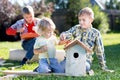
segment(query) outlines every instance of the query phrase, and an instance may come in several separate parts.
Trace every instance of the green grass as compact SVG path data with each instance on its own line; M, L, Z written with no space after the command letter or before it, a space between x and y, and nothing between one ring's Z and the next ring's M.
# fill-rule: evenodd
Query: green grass
M10 49L17 49L22 48L21 45L20 41L18 42L0 42L0 57L2 57L6 59L8 59L9 55L10 54L8 54Z
M92 69L94 70L95 74L94 76L88 76L88 75L84 77L71 77L50 75L51 76L28 76L30 77L26 76L21 76L17 78L13 79L16 80L41 80L39 79L44 80L49 80L47 79L52 80L119 80L120 78L120 67L119 69L120 63L120 57L119 59L120 55L120 34L118 33L108 33L110 34L106 34L102 35L103 39L103 41L105 49L106 59L108 68L115 70L115 72L113 73L105 72L101 70L98 64L98 61L95 55L94 54L94 59ZM12 61L8 60L9 54L8 54L10 49L16 48L14 49L21 48L21 42L19 41L17 42L0 42L0 57L2 57L8 61L6 62L11 62L15 64L13 65L19 65L19 62L15 61ZM25 69L29 70L33 70L38 64L35 62L36 63L31 63L27 64L20 68L17 69L21 70L25 70ZM8 65L6 66L0 66L0 70L7 70L12 66ZM64 47L62 46L57 46L57 49L61 49ZM0 73L1 76L4 74Z

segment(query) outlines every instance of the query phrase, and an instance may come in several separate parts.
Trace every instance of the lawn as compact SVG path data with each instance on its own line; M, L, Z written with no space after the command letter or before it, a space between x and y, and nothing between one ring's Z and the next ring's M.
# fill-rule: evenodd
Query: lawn
M120 57L119 59L120 55L120 34L118 33L108 33L110 34L106 34L102 35L103 39L103 41L105 49L106 58L107 64L109 68L115 70L115 72L113 73L105 72L101 70L98 64L98 61L96 56L94 54L94 58L93 65L92 67L95 73L95 75L93 76L88 76L88 75L84 77L75 77L57 76L53 75L47 76L21 76L17 78L13 79L16 80L41 80L39 79L44 80L49 80L47 79L52 80L120 80L120 67L119 69L120 63ZM17 61L12 61L8 60L9 55L8 52L9 54L9 49L14 49L21 48L21 42L19 41L17 42L0 42L0 57L2 57L8 61L6 62L11 62L15 64L13 65L0 66L0 70L7 70L12 66L19 65L19 62ZM35 61L35 63L31 63L27 64L20 68L17 69L22 70L28 69L26 70L32 70L38 65ZM62 46L57 46L57 49L61 49L64 47ZM0 72L0 76L3 76L2 72L1 74Z

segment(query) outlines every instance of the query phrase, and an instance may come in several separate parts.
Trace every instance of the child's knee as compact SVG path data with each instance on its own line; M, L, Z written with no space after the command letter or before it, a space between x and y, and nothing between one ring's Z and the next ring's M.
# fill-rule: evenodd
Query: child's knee
M42 73L48 73L52 71L48 68L43 67L45 68L40 68L40 66L37 70L37 72Z

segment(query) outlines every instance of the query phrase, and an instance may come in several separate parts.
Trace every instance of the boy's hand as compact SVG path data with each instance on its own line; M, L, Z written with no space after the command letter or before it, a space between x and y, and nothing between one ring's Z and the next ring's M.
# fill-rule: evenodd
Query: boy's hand
M22 33L25 29L25 28L29 26L25 23L24 23L23 27L19 29L20 30L18 32Z
M59 41L59 45L65 44L66 45L72 41L70 40L65 40L63 41Z
M62 33L60 36L60 40L63 41L67 38L66 37L65 33Z
M102 68L103 71L109 72L113 73L114 71L115 70L111 70L107 68Z
M104 70L104 71L113 73L114 71L115 70L105 69Z
M41 47L40 48L34 49L34 54L38 54L48 51L47 45Z
M22 33L25 29L25 27L21 28L20 28L18 32Z
M45 46L41 47L41 52L45 52L49 49L48 48L46 44Z

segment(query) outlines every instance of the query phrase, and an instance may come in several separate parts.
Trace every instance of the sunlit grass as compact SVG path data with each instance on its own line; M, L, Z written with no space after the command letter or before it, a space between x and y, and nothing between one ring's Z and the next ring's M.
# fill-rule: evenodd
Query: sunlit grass
M103 39L104 46L113 45L120 44L120 33L113 33L115 34L112 33L110 34L106 34L102 35Z
M97 57L94 54L94 60L92 68L94 70L95 74L94 76L79 77L75 77L55 76L54 75L48 76L32 76L28 77L24 76L13 79L16 80L41 80L39 79L44 80L49 80L47 79L54 80L119 80L120 78L120 70L119 65L120 67L120 61L119 63L120 59L120 34L118 33L108 33L110 34L106 34L102 35L104 45L105 49L106 60L107 62L108 68L116 70L115 71L115 73L111 73L102 71L99 66L98 63ZM0 42L0 57L4 57L2 58L7 59L9 58L9 50L12 49L16 49L21 48L21 42L19 41L17 42ZM33 63L29 63L20 68L16 69L17 70L32 70L39 65L38 64L37 62L31 62ZM9 66L1 66L1 70L5 70L10 69L7 67L12 67L8 65ZM7 60L7 62L11 62L15 64L13 65L19 65L19 62L17 61L13 61ZM59 45L58 47L57 45L57 49L63 49L64 46Z

